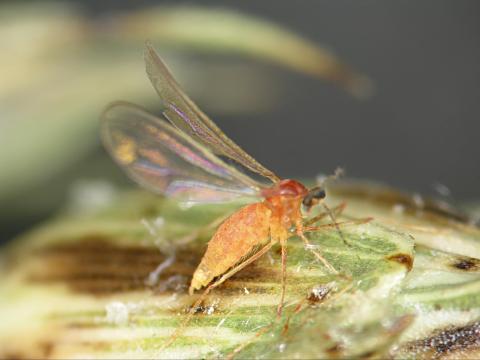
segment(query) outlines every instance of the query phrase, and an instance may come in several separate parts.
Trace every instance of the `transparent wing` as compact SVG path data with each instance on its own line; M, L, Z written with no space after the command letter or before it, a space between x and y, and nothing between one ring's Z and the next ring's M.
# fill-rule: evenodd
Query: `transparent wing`
M102 139L107 149L131 178L149 190L191 202L221 202L230 200L237 197L254 196L259 196L260 188L257 183L234 168L226 164L207 149L193 140L187 135L170 125L167 121L154 116L135 105L123 102L117 102L108 107L102 115L101 130Z
M153 85L163 102L165 107L164 114L167 119L178 128L188 134L198 142L209 148L217 155L226 157L230 159L251 171L275 183L280 180L277 176L258 162L243 150L220 130L212 120L208 118L184 92L167 67L156 52L151 45L147 42L145 52L146 71Z

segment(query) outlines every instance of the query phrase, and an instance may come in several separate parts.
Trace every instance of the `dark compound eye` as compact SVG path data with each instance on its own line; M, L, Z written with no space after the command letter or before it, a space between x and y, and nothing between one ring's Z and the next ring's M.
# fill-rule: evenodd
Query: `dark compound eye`
M319 199L324 199L326 197L326 193L324 189L322 188L315 188L313 189L312 190L312 196L316 199L321 200Z
M325 198L326 197L326 193L324 189L319 187L318 187L311 189L308 193L304 198L302 202L304 206L309 207L313 206L315 204L320 200Z

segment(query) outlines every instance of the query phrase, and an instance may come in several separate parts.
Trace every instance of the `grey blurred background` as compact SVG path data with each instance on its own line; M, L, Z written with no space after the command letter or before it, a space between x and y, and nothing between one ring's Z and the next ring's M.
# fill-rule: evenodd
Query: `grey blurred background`
M337 166L344 166L350 176L376 179L418 192L430 192L435 183L445 184L457 199L479 198L480 170L480 17L480 3L476 1L357 1L353 0L280 2L273 0L258 1L205 1L201 3L237 9L276 21L328 48L373 79L376 89L374 96L366 101L359 101L337 88L313 79L282 71L277 75L290 85L286 91L288 96L274 113L262 114L254 119L226 119L210 114L224 131L265 164L283 176L311 177L320 172L331 172ZM147 1L116 1L81 1L92 15L117 9L129 9L151 3ZM235 91L233 84L227 91ZM188 4L193 2L175 1Z
M479 201L480 165L479 159L480 109L480 3L476 1L370 1L343 0L339 1L202 1L202 5L234 9L276 22L331 50L356 69L370 76L376 86L372 98L360 101L334 85L255 60L236 57L235 62L258 68L274 79L281 100L273 108L249 114L216 114L215 109L196 101L225 132L257 159L283 177L311 178L321 173L332 173L337 166L345 167L348 177L375 179L403 189L428 195L446 195L445 186L450 190L449 198L455 202ZM71 182L83 177L91 179L101 178L105 172L125 185L129 183L97 144L59 175ZM82 0L75 3L84 15L93 18L101 18L113 13L125 13L153 4L162 4L166 2L112 0L99 2ZM61 201L23 217L6 217L1 224L1 237L5 241L61 208ZM190 61L203 61L216 55L188 54ZM223 89L235 96L236 84L232 83ZM68 190L60 187L57 197L68 198ZM40 186L29 190L37 194L43 191ZM137 52L140 59L143 44L139 43ZM174 1L188 5L193 2ZM250 92L255 93L256 89L253 85ZM85 163L87 171L80 170Z

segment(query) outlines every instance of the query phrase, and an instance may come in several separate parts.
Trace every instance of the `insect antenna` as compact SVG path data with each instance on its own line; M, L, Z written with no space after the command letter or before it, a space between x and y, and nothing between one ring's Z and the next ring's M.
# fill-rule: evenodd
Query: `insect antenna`
M324 176L323 175L318 177L317 180L318 185L322 186L326 183L330 181L334 181L338 179L340 177L345 175L345 171L343 168L339 167L337 167L332 175Z
M323 202L321 204L322 206L325 210L332 221L333 224L339 236L342 240L345 245L350 246L350 245L346 240L343 233L340 228L336 220L336 218L334 214L328 206Z
M339 236L342 240L345 245L350 246L350 245L346 240L343 233L340 228L336 220L336 218L334 214L328 206L322 201L321 204L332 221ZM319 185L323 187L324 184L329 181L333 181L344 175L345 173L344 169L339 167L335 169L334 174L326 177L318 181Z

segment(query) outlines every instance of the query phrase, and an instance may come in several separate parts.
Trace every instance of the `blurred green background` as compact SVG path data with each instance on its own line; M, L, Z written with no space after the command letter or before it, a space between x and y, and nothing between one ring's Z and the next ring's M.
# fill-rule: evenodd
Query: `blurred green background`
M205 1L200 8L191 2L116 1L4 2L0 4L0 122L0 239L4 241L67 206L101 206L121 187L133 186L102 149L98 140L98 116L108 101L122 99L138 103L154 112L160 112L159 102L145 75L142 56L144 40L150 39L192 97L219 125L224 131L265 165L284 177L314 177L321 173L330 173L338 166L345 167L349 176L375 179L416 192L441 196L460 203L478 200L480 173L478 136L480 108L480 4L475 1L317 1L283 2ZM367 74L374 84L374 91L369 97L369 84L363 74ZM346 62L358 72L345 67Z

